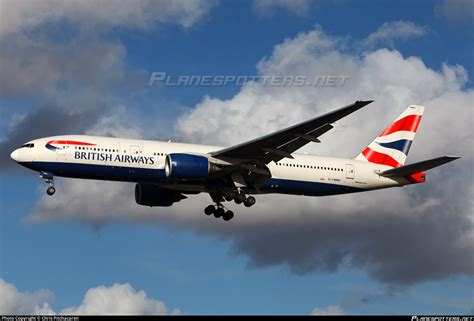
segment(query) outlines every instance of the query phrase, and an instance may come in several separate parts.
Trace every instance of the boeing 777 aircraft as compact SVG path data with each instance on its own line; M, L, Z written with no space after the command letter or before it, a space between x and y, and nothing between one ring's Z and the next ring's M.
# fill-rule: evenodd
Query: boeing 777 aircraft
M131 182L135 182L135 200L139 205L152 206L169 206L186 198L188 194L209 193L214 204L205 208L204 213L227 221L235 215L223 205L224 201L234 201L247 207L253 206L257 201L251 194L278 193L311 196L321 196L360 192L425 182L425 171L460 157L445 156L407 165L405 162L425 107L411 105L354 159L348 159L294 153L299 149L310 142L320 143L319 137L333 128L335 122L367 105L373 101L357 101L350 105L265 136L227 148L212 146L107 137L72 135L41 138L29 141L11 153L11 158L20 164L39 173L40 177L48 183L47 194L54 195L53 176Z

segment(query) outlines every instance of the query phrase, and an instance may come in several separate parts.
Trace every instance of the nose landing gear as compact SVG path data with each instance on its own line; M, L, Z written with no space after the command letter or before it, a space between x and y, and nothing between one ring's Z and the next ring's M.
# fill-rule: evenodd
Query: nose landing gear
M51 186L47 188L47 194L51 196L52 196L55 192L56 191L54 186Z
M49 184L49 186L46 191L49 196L52 196L55 192L56 191L54 185L53 178L53 174L52 174L48 172L41 171L39 176L47 183Z

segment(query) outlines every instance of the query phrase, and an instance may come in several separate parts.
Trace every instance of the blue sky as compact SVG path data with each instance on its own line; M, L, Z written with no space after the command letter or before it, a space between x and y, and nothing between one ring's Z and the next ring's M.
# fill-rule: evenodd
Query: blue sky
M117 131L147 138L187 137L186 127L197 121L198 106L208 95L223 105L244 90L238 86L216 87L147 87L148 77L152 71L163 71L173 75L255 75L263 72L256 66L262 59L275 64L275 47L321 27L325 37L336 38L346 43L337 47L339 53L362 60L364 56L383 48L401 53L406 63L410 56L419 57L425 67L441 75L442 64L463 66L454 94L472 98L472 86L474 41L472 5L465 1L464 14L458 13L456 1L405 1L394 3L387 1L337 1L309 2L222 1L202 6L205 14L194 17L194 8L174 11L161 18L152 17L150 23L144 26L128 20L102 23L100 17L71 18L68 9L59 10L64 18L57 20L45 14L38 25L18 25L17 29L1 35L0 65L5 72L11 53L29 47L56 63L44 68L57 68L59 76L50 82L45 70L23 69L33 80L33 85L26 85L17 75L3 80L0 101L0 126L3 154L23 140L71 130L79 133ZM1 177L0 250L0 277L23 293L46 289L54 293L54 299L44 299L54 311L80 305L88 289L129 283L136 291L144 290L148 298L162 301L169 310L177 309L186 314L310 314L315 308L327 313L332 305L343 314L472 314L474 306L473 252L456 252L451 258L467 254L467 267L447 269L409 282L391 281L373 269L379 262L353 263L349 254L335 269L317 269L296 273L292 260L259 264L252 251L243 250L244 241L232 227L227 231L220 222L208 223L200 208L186 210L197 218L187 224L166 216L165 220L137 220L105 214L105 221L94 219L104 211L114 212L113 206L99 207L87 198L50 216L44 213L59 207L45 205L45 185L36 174L11 163L2 156ZM398 21L421 30L419 35L403 33L385 34L373 45L359 46L385 24ZM65 128L50 122L27 133L21 132L30 116L33 124L43 115L49 115L65 112ZM21 11L8 2L0 2L4 10L21 19ZM27 55L18 63L20 72L25 65L42 63ZM58 179L60 187L54 198L62 198L61 186L67 191L70 180ZM84 122L67 122L67 114L85 115ZM25 47L7 44L13 37L26 43ZM452 200L470 215L465 200ZM109 129L99 120L115 115ZM472 195L472 183L463 183L469 200ZM436 189L420 187L420 197ZM96 19L95 29L88 29L88 19ZM472 155L466 155L465 167L471 167ZM82 50L90 47L93 54L83 56ZM472 116L472 101L464 108ZM189 25L185 22L188 15L196 18ZM379 131L368 123L366 131ZM317 209L319 200L313 199L311 205ZM94 86L88 77L99 78ZM47 219L31 220L36 214ZM272 213L271 205L261 210ZM154 209L155 216L161 215L161 209ZM94 182L81 182L85 188ZM199 204L208 202L203 195ZM390 192L378 196L390 198ZM444 242L455 241L446 236ZM291 118L291 109L284 114ZM472 179L472 170L466 172ZM154 5L166 6L166 2Z

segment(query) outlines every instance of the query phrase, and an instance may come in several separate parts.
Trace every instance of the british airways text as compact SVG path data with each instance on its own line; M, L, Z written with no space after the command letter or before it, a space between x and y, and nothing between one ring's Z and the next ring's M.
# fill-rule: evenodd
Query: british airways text
M154 157L139 156L129 155L115 155L115 157L111 154L106 153L82 152L76 151L74 159L91 160L100 161L117 162L125 163L138 164L153 165L155 164Z

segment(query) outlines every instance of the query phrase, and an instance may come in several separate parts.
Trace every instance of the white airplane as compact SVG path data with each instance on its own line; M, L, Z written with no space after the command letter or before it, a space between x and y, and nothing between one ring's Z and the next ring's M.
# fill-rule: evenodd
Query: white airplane
M212 146L143 140L77 135L47 137L29 141L11 153L11 158L18 163L37 172L48 183L47 194L54 195L53 176L116 181L135 182L135 200L139 205L152 206L169 206L186 198L185 194L209 193L215 205L210 205L204 209L205 214L221 217L227 222L235 215L223 205L224 201L234 201L247 207L254 205L256 201L252 194L275 193L314 196L320 196L350 193L421 183L425 181L425 171L459 158L454 156L445 156L407 165L404 164L425 107L411 105L354 159L347 159L294 153L309 142L320 143L319 137L333 128L333 123L367 105L373 101L357 101L350 105L268 135L228 148Z

